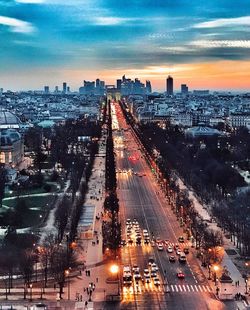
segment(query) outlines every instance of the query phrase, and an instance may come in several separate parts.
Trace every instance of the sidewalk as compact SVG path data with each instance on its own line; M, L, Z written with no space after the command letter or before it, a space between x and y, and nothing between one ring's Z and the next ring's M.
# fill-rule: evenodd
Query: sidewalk
M232 284L233 295L239 293L246 297L247 301L236 301L237 305L240 309L244 309L249 303L249 297L246 293L246 285L245 280L239 270L236 266L231 257L225 252L228 250L235 253L236 256L238 256L238 250L231 240L227 238L224 233L220 227L218 227L217 223L212 220L212 218L207 210L207 208L201 205L193 191L187 188L187 187L179 177L178 180L178 184L181 189L187 189L189 192L189 197L193 202L196 210L207 224L207 227L214 231L218 231L222 234L223 238L223 242L224 254L222 261L220 265L223 269L225 267L229 271L229 275L233 281ZM203 267L202 268L204 273L208 276L208 269ZM236 287L236 281L239 281L239 285ZM215 285L214 288L215 290Z

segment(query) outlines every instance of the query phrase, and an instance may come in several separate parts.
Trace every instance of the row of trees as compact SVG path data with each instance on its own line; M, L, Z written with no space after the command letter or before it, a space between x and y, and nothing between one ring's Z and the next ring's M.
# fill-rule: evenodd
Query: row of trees
M196 245L195 245L199 251L203 255L202 259L204 263L212 263L221 259L220 252L215 250L222 245L222 235L211 230L207 226L194 208L193 204L189 197L188 190L180 190L178 184L176 175L168 162L163 160L161 156L155 161L155 149L153 137L147 132L148 136L142 131L141 127L136 125L128 111L126 109L124 103L120 103L122 109L127 121L133 125L132 127L143 146L145 152L146 158L152 169L159 176L160 174L163 188L166 192L169 202L179 221L181 226L183 226L189 239L191 235L195 237ZM160 142L164 145L164 140ZM212 252L214 256L210 256Z
M116 169L114 153L114 148L112 131L112 127L111 108L110 101L107 101L107 107L106 122L108 129L106 144L106 170L105 180L106 198L104 204L104 209L107 215L107 220L104 220L102 229L103 233L103 250L105 251L107 248L111 250L111 256L117 256L117 249L119 248L121 239L121 225L119 219L119 201L117 197L116 188L117 185L116 180Z

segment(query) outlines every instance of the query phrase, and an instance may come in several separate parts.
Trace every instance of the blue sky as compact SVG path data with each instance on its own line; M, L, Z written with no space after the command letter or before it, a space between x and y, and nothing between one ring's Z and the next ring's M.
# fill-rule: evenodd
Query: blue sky
M0 0L0 87L11 89L41 88L47 84L51 86L60 85L65 80L76 90L80 85L83 79L93 79L98 76L110 82L120 76L123 72L132 77L138 76L142 79L148 78L153 80L159 89L164 87L164 78L170 73L177 77L180 83L190 75L191 82L196 86L195 72L199 74L198 66L210 64L221 73L221 64L226 67L234 67L235 63L248 64L250 56L250 7L249 0L205 0L153 0L131 0L127 1L101 0ZM246 77L246 72L238 72L238 77L242 82L237 88L246 88L242 78ZM228 72L228 86L223 84L223 88L235 88ZM211 87L216 89L212 82Z

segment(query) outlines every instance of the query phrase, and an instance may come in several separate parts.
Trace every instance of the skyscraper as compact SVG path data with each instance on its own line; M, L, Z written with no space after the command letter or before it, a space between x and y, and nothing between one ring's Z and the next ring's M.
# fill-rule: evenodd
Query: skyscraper
M169 75L166 81L166 87L167 95L173 95L173 78L170 76Z
M151 82L148 80L146 80L146 93L149 94L152 92Z
M44 86L44 93L47 94L49 93L49 86Z
M116 84L117 89L120 90L121 90L122 80L121 79L117 79Z
M66 94L67 90L67 83L65 82L63 82L63 93Z
M188 86L185 84L181 84L181 93L184 94L188 94Z
M59 91L59 87L57 86L55 86L55 91L53 92L58 93Z

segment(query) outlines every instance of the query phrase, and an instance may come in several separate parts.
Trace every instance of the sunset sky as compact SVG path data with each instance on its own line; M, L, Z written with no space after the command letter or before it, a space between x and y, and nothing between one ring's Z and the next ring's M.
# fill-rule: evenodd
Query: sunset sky
M188 0L131 0L127 1L107 0L0 0L0 87L13 90L32 89L42 89L44 85L49 85L51 89L65 81L76 91L81 85L83 80L93 80L99 77L111 85L124 74L131 78L139 77L142 81L150 79L154 90L165 90L165 79L170 73L174 78L176 91L180 88L180 84L187 83L191 89L250 90L250 0Z

